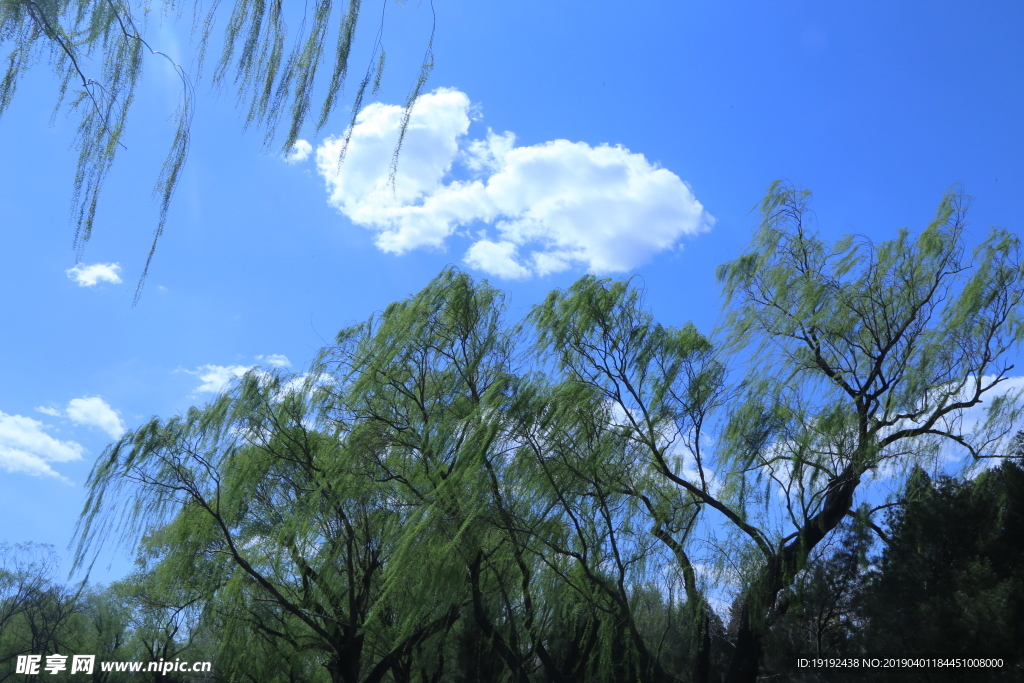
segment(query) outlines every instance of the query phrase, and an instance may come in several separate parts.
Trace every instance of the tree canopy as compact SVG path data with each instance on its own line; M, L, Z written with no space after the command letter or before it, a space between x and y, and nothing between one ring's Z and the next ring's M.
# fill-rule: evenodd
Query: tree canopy
M905 473L932 468L949 446L985 463L1020 417L1020 393L997 391L1010 376L1007 354L1021 342L1024 281L1016 236L994 230L968 258L964 232L967 199L955 191L943 198L935 219L915 238L905 231L877 246L857 237L826 244L807 225L809 193L777 182L760 205L762 221L747 252L718 271L727 298L727 321L717 338L655 322L635 284L586 276L566 290L555 290L519 324L507 323L502 293L450 268L416 295L341 333L304 375L254 371L209 405L170 419L156 418L126 434L96 462L80 527L77 563L87 563L93 547L114 535L130 543L144 537L151 581L223 635L218 656L254 680L305 680L319 670L331 681L756 681L765 651L829 544L844 527L850 529L849 559L870 533L884 533L873 516L900 503L864 491L876 480L902 491ZM834 565L851 572L859 563L837 556ZM968 410L984 405L986 418L965 420ZM713 605L732 604L727 622Z

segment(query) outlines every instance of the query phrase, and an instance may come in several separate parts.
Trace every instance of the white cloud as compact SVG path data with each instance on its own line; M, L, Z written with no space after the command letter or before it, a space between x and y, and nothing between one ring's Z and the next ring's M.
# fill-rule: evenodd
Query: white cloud
M267 355L259 355L255 358L264 362L274 367L290 367L291 363L287 356L280 354L271 354Z
M208 364L201 366L195 370L184 370L189 374L196 375L201 381L201 385L195 389L196 393L219 393L226 389L234 379L244 376L253 366L234 365L230 366L224 366Z
M79 264L66 271L67 276L74 279L78 285L83 287L94 286L100 282L109 282L115 284L123 282L118 274L121 268L118 263L97 263L92 265Z
M260 369L259 365L232 365L228 366L208 364L199 367L194 370L178 370L197 376L201 381L200 386L195 389L195 393L219 393L229 388L232 381L243 376L252 369L265 378L270 376L268 371ZM291 362L284 354L269 354L267 355L257 355L255 359L275 368L291 367Z
M63 413L58 409L53 408L44 406L38 406L34 409L40 413L55 417L62 417Z
M257 380L262 384L278 380L279 384L270 395L270 400L274 402L281 401L287 396L296 392L312 391L318 388L336 381L334 377L324 373L314 374L310 373L288 374L275 373L261 368L257 365L250 366L236 365L231 366L205 365L193 370L178 370L199 377L201 384L195 389L195 393L220 393L228 389L233 381L245 375L249 372L253 372ZM291 364L284 355L275 354L255 357L279 368Z
M477 197L468 197L461 213L448 196L458 183L445 187L441 182L459 152L459 139L468 132L470 101L464 93L450 89L440 89L417 99L404 141L394 188L389 182L390 165L403 114L402 107L377 103L368 106L359 113L343 165L338 163L343 144L341 137L328 138L317 149L317 167L327 182L330 203L356 223L379 230L377 244L384 252L399 253L423 246L440 247L458 223L477 212ZM435 199L440 192L447 195L442 207Z
M66 411L67 417L77 424L97 427L103 430L113 439L119 438L125 431L125 427L117 412L100 397L73 398L69 403Z
M84 449L81 445L73 441L61 441L52 437L45 432L46 426L42 423L33 419L19 415L9 415L0 411L0 467L9 472L19 472L39 476L51 476L68 481L51 468L49 463L62 463L81 459Z
M284 158L285 162L289 164L296 164L305 161L310 155L312 151L312 145L307 141L299 138L294 144L290 152Z
M481 239L472 245L466 253L464 260L471 267L505 279L524 279L531 276L531 271L516 261L517 247L513 242L505 241L496 243L486 239Z
M459 227L481 222L489 226L478 234L463 259L470 266L499 277L520 279L581 266L595 273L625 272L642 264L660 252L674 248L682 237L706 231L713 222L681 178L623 147L557 140L536 145L516 147L514 134L489 132L484 140L466 140L472 107L466 94L443 87L417 99L401 151L394 186L389 181L390 164L403 113L402 107L373 103L359 112L343 164L338 164L344 138L331 136L317 150L317 166L327 185L330 203L355 223L377 231L377 246L385 252L401 254L416 248L442 248ZM456 162L477 177L469 180L447 179Z

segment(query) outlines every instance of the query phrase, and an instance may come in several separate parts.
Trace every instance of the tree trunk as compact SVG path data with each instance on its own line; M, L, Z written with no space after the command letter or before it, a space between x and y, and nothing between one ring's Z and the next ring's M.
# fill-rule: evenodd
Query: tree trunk
M709 607L703 604L697 617L697 628L699 629L697 637L697 651L695 657L693 679L694 683L708 683L710 675L710 652L711 648L710 629L710 618L707 611Z
M779 592L790 585L797 573L802 569L814 547L841 522L852 504L853 494L860 480L852 465L848 465L840 476L833 479L821 510L805 524L796 538L788 543L780 552L769 559L759 578L753 582L743 599L734 654L725 683L755 683L758 674L763 635L770 624L765 622Z
M750 616L751 609L749 597L743 603L741 610L739 628L736 639L735 649L726 678L724 683L755 683L758 674L761 651L761 635L751 623Z

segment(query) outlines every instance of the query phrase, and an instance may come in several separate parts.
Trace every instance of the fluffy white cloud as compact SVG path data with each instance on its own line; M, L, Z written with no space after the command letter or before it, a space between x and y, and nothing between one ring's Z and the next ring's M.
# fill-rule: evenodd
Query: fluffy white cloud
M291 164L296 164L305 161L310 155L312 151L312 145L307 141L299 138L294 144L290 152L284 158L285 162Z
M477 198L469 197L463 211L458 212L449 198L440 207L435 200L438 194L447 194L454 188L441 183L459 152L459 139L468 132L470 101L464 93L450 89L440 89L418 99L410 119L399 161L394 186L389 181L392 156L403 116L402 107L377 103L369 105L358 114L343 164L339 161L344 142L342 137L329 138L317 148L317 167L327 182L330 203L355 222L379 230L377 245L387 252L400 253L423 246L441 247L456 225L476 211Z
M509 241L493 242L487 239L479 239L467 251L463 261L471 267L496 276L507 279L524 279L531 276L531 271L517 262L517 245Z
M81 459L84 449L81 445L73 441L59 441L45 432L46 426L42 423L33 419L19 415L9 415L0 411L0 467L9 472L19 472L39 476L50 476L65 479L50 467L51 462L63 463Z
M62 417L63 413L59 410L51 407L42 406L38 406L34 409L40 413L55 417Z
M267 355L262 355L256 356L256 359L261 361L274 367L290 367L291 363L287 356L280 354L271 354Z
M125 427L117 412L100 397L73 398L69 403L65 413L73 423L97 427L103 430L113 439L119 438L125 431Z
M499 277L520 279L581 266L595 273L623 272L637 267L661 251L674 248L682 237L706 231L713 222L681 178L623 147L557 140L537 145L516 147L514 134L489 132L484 140L466 140L472 107L468 97L458 90L443 88L419 97L412 112L393 183L391 179L391 160L403 114L402 107L375 103L360 111L343 162L339 164L344 138L330 137L316 150L317 166L327 185L330 203L355 223L376 230L378 248L395 255L423 247L441 248L459 227L482 222L490 228L477 233L463 260L470 266ZM476 177L468 180L448 179L457 161Z
M100 282L109 282L115 284L123 282L118 274L121 268L118 263L96 263L91 265L79 264L66 271L66 275L76 281L78 285L83 287L94 286Z

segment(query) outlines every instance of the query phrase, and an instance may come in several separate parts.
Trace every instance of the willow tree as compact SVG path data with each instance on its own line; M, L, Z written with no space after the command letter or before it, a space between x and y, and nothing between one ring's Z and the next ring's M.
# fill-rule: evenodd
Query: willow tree
M189 151L191 124L197 108L193 84L200 79L207 50L219 52L211 83L218 90L236 88L237 101L246 108L245 125L263 129L265 145L279 144L282 151L290 150L307 124L320 131L338 107L348 73L362 2L324 0L291 6L279 1L237 0L232 3L183 3L173 0L162 3L157 21L169 22L190 13L195 61L187 67L174 62L146 32L154 13L150 3L125 0L0 0L0 50L6 52L0 88L0 118L9 106L24 75L43 61L53 67L57 88L54 115L65 106L78 117L78 160L74 183L72 218L76 228L74 244L79 256L94 228L101 189L125 138L130 111L147 66L170 71L181 82L180 99L174 117L176 129L153 191L159 202L159 219L136 293L138 299ZM368 89L378 92L385 61L382 17L366 70L352 99L349 132ZM398 143L392 159L392 179L411 110L432 69L432 30L418 76L407 99ZM215 28L224 30L219 39L212 38ZM287 20L299 28L290 31Z
M155 568L156 582L192 595L221 627L221 648L245 647L260 637L274 648L279 662L298 657L315 659L333 682L380 681L411 648L453 620L450 607L423 601L403 610L399 603L408 596L401 580L390 591L384 588L407 511L389 504L394 488L379 482L372 454L347 439L345 423L328 428L317 420L317 412L307 395L272 380L252 376L204 410L194 409L181 418L148 423L111 448L93 473L84 530L86 539L113 523L136 535L153 528L159 529L164 544ZM222 652L221 659L240 660L244 652Z
M672 681L677 673L666 668L656 634L645 633L639 617L647 608L642 597L652 590L663 600L664 586L675 577L682 578L694 641L683 666L689 680L707 681L710 647L708 643L710 612L686 547L700 505L688 494L664 486L653 463L665 455L664 429L675 413L668 411L672 385L692 384L683 377L716 385L714 368L702 367L708 360L709 342L691 326L673 330L656 325L651 314L643 310L640 293L625 282L612 283L587 276L565 291L554 291L531 315L540 357L556 361L548 367L557 382L539 398L536 416L524 424L523 441L554 502L550 514L563 522L542 540L553 555L572 559L572 579L564 578L578 595L606 615L598 621L605 642L616 642L617 652L607 648L594 658L602 680Z
M726 680L738 683L757 679L762 639L786 608L785 595L817 546L848 517L866 528L878 528L857 492L873 478L896 480L914 464L932 463L943 447L956 447L976 459L986 458L1020 415L1019 393L998 391L1013 368L1004 359L1024 334L1020 306L1024 290L1019 241L1012 234L994 230L968 260L964 238L966 198L953 191L944 198L934 221L914 240L906 230L879 246L853 237L828 246L804 223L810 194L776 182L760 205L762 222L747 253L719 269L729 316L717 351L692 328L663 328L641 309L639 295L627 285L585 278L566 292L554 292L533 314L541 348L569 381L599 392L618 412L636 448L636 467L661 480L661 486L618 484L621 492L640 499L649 512L649 533L666 545L686 582L688 602L706 637L711 620L696 569L720 566L736 594L734 652ZM708 678L708 643L697 639L693 678ZM985 403L988 415L980 421L963 419L966 410ZM726 361L746 367L737 380L727 382ZM730 544L713 538L727 528Z
M508 360L498 292L487 287L473 288L467 276L448 271L412 300L396 304L370 322L343 330L306 379L253 374L209 405L169 420L155 420L125 435L103 455L89 479L91 493L84 513L79 560L85 561L90 545L121 529L132 543L155 528L161 542L153 547L155 582L192 595L223 635L221 660L245 667L251 651L264 662L320 663L334 683L409 679L413 671L445 668L443 640L467 606L479 601L479 575L470 589L464 574L481 566L495 541L478 523L479 493L486 481L479 463L495 442L490 413L503 402Z
M157 571L168 583L193 587L229 643L247 643L224 660L245 663L245 651L258 652L260 662L293 661L301 678L321 664L332 681L548 680L677 681L756 680L762 644L788 605L787 595L820 545L847 519L861 532L878 528L865 486L875 478L900 491L903 473L940 457L944 443L985 459L1020 414L1019 394L1000 392L1012 368L1004 359L1024 334L1020 311L1024 285L1016 237L996 231L966 258L963 196L950 193L933 221L915 240L905 231L880 245L849 238L828 246L804 224L809 194L776 184L761 205L763 221L748 252L720 269L730 316L717 345L691 326L659 326L632 284L585 277L566 291L554 291L519 327L505 324L501 292L447 269L423 291L366 322L342 331L305 379L252 375L209 406L129 432L103 455L90 478L79 553L118 530L137 535L157 527L164 540ZM723 631L712 603L733 597L731 664L721 663ZM689 642L669 652L663 640L682 634ZM679 610L671 595L678 584L685 597ZM679 615L686 627L668 627L668 617ZM985 403L986 417L966 412Z
M501 477L502 419L512 383L513 333L505 324L503 294L486 284L476 285L467 275L447 268L414 298L390 305L380 317L340 333L337 345L324 351L319 364L348 381L337 389L329 418L357 425L352 437L373 456L375 476L391 485L390 505L408 512L393 563L407 593L406 613L388 617L404 623L419 609L432 605L443 613L462 617L462 631L467 620L498 646L494 654L514 672L520 668L515 653L496 634L484 603L488 584L493 585L495 548L503 543L480 518L492 477ZM439 677L451 665L444 647L432 652L406 651L401 671L426 668Z
M1020 391L1003 390L1013 368L1006 358L1024 337L1021 303L1024 287L1019 238L995 228L969 257L965 241L967 198L955 189L943 197L934 220L915 238L901 229L895 239L877 244L850 236L831 246L815 236L807 222L810 193L775 182L760 205L762 223L746 253L717 271L730 307L727 330L733 349L746 349L758 359L747 379L743 401L735 406L717 450L723 476L720 496L741 518L737 528L752 549L737 607L736 650L727 681L755 681L762 638L788 602L781 595L804 567L812 550L846 518L871 527L872 510L857 499L860 487L875 478L895 483L916 464L933 467L944 449L955 449L974 462L1003 453L995 448L1020 416ZM974 407L986 408L983 419L964 417ZM774 520L756 509L777 508Z

